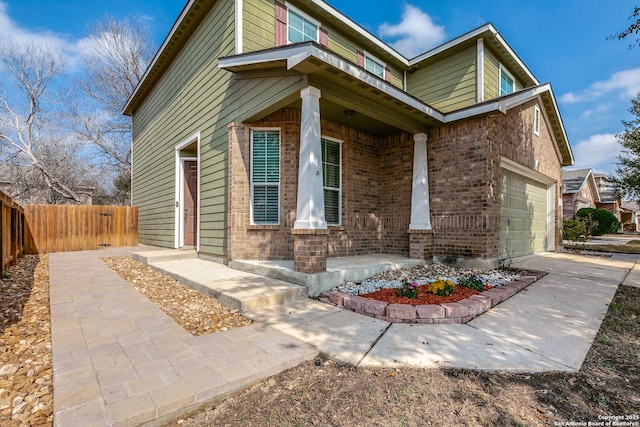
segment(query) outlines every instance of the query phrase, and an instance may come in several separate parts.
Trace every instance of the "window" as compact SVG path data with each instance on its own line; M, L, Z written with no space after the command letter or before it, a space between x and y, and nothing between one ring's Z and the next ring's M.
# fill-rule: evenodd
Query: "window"
M318 31L320 26L319 23L304 15L303 13L291 8L291 6L288 6L288 42L291 43L310 41L318 42Z
M252 130L251 137L252 150L251 155L251 224L279 224L279 218L280 153L280 130Z
M538 106L535 106L534 111L534 128L533 130L535 135L539 135L540 131L540 110Z
M501 66L500 69L500 96L506 95L514 92L515 88L514 78Z
M385 65L376 59L365 53L365 59L364 68L368 71L379 77L384 79Z
M328 225L341 225L341 142L323 138L321 139L322 151L323 180L325 213L325 219Z

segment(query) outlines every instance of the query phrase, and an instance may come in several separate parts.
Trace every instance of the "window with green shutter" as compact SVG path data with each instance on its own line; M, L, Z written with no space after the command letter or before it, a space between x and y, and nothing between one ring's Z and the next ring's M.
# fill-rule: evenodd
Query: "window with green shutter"
M325 219L328 225L341 225L341 142L323 138L321 139L322 149L323 181L324 191Z
M251 224L279 224L280 150L280 130L252 130L251 137L252 150L251 155Z

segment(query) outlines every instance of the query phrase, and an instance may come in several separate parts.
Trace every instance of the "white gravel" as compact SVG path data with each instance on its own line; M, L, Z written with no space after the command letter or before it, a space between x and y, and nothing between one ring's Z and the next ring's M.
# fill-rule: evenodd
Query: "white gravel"
M331 291L336 291L354 295L361 295L374 292L380 289L391 288L399 288L404 277L421 285L427 284L440 279L449 280L457 284L459 277L473 275L480 279L485 285L496 286L500 286L509 282L519 279L519 275L514 273L502 270L475 270L463 269L441 264L418 265L410 269L402 270L390 270L373 276L358 282L347 282L332 289Z

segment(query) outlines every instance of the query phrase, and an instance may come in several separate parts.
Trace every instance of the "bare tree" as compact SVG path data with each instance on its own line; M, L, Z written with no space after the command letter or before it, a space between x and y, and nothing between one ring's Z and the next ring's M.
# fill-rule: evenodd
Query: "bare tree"
M61 162L68 160L69 149L67 145L69 141L62 137L56 137L50 132L54 126L47 120L53 120L51 115L56 111L50 111L46 108L52 105L46 98L52 82L63 70L65 62L61 54L52 48L32 44L18 45L12 41L0 46L0 64L13 82L15 97L10 97L4 89L0 95L0 143L3 147L3 153L28 161L34 168L40 172L47 186L61 197L80 203L80 197L61 177Z
M129 175L131 167L130 118L122 115L122 110L142 77L154 54L149 28L139 21L129 19L117 21L110 16L97 23L91 34L80 46L86 75L79 83L79 88L87 102L76 114L76 130L81 137L99 148L105 160L115 168L119 176Z

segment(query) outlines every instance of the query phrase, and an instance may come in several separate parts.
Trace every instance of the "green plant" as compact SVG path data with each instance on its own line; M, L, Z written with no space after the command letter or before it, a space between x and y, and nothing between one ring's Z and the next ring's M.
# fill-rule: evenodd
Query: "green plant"
M472 289L478 291L484 290L484 285L482 281L478 277L473 275L465 276L458 279L458 285Z
M397 289L397 295L407 297L411 299L417 299L418 295L418 283L414 281L410 281L406 278L401 278L401 287Z
M455 291L455 287L454 283L449 280L440 279L436 281L429 284L428 288L429 292L439 296L448 296L452 295Z
M11 276L9 272L8 271L4 271L2 277L4 279L9 279Z
M580 219L578 220L565 220L563 223L563 233L564 239L575 242L580 241L585 241L587 236L587 229L585 221Z
M613 213L603 209L589 208L582 208L576 214L578 218L587 218L597 223L593 230L593 232L587 235L593 235L597 236L605 234L616 233L619 227L619 222Z

